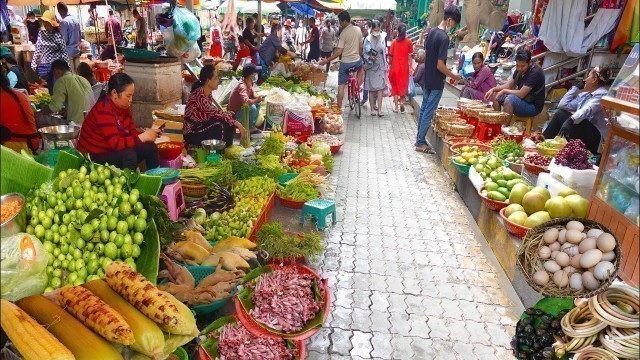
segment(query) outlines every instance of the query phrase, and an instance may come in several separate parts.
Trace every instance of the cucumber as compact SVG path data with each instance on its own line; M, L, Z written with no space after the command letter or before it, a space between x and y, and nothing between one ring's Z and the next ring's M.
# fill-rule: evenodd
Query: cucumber
M487 193L487 197L490 199L503 202L506 201L506 197L501 193L497 191L490 191Z

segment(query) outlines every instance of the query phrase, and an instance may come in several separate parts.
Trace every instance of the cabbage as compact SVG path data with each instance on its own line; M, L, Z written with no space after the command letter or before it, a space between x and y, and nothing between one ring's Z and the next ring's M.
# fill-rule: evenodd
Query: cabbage
M197 208L192 218L197 224L202 225L205 221L207 219L207 215L205 210L201 208Z
M331 151L330 146L323 142L317 141L313 143L311 152L314 154L324 155L330 153Z

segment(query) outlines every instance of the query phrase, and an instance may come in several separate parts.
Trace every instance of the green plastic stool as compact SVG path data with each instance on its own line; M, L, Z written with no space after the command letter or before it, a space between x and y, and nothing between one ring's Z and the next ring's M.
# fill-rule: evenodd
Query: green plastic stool
M326 217L331 214L332 218L332 224L335 225L337 221L335 202L331 200L321 199L315 199L308 201L303 205L301 219L300 217L300 222L303 226L307 216L311 216L317 218L317 228L322 231L326 228Z

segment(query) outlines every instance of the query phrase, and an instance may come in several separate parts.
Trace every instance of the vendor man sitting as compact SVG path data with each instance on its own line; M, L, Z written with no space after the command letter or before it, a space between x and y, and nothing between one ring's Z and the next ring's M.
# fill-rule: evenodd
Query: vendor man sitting
M253 87L254 83L257 81L259 69L253 63L249 63L243 66L243 78L233 90L232 92L227 106L228 110L234 113L236 120L241 120L243 115L242 106L245 104L249 105L249 124L252 130L257 122L261 103L264 99L264 96L256 96Z
M544 137L549 139L558 136L563 136L569 139L579 139L583 141L587 150L594 154L599 153L599 148L608 134L608 127L603 108L599 101L609 92L604 85L609 81L611 74L611 69L595 67L589 74L585 81L577 86L573 86L560 101L558 109L543 132ZM579 91L584 88L584 92Z
M148 129L140 134L136 129L130 108L135 88L133 79L128 75L123 73L119 73L110 77L106 91L91 110L83 123L78 142L78 150L84 154L89 155L92 161L103 164L108 163L122 169L130 169L135 170L140 162L145 161L148 170L159 167L158 150L155 141L163 132L159 129Z
M537 115L542 111L545 100L545 81L543 70L536 64L531 62L531 53L527 50L522 49L517 52L515 57L516 63L516 70L511 78L504 84L489 89L485 95L485 100L491 100L493 97L493 106L495 110L501 110L507 113L522 117L533 117Z
M58 59L53 62L51 66L51 70L56 80L53 88L53 92L51 96L52 100L48 107L42 109L42 114L47 115L65 109L67 122L74 122L79 125L83 123L84 119L84 111L89 110L90 101L93 97L93 91L89 82L84 78L78 75L72 73L68 64L65 60ZM56 125L54 124L39 124L39 126Z

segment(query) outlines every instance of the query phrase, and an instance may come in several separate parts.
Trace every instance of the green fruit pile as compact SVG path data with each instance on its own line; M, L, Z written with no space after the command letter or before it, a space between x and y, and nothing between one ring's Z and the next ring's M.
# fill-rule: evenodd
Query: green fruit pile
M491 155L485 156L478 159L478 163L474 165L476 171L484 180L488 178L493 171L499 168L504 167L504 162L499 159L496 156Z
M84 166L77 170L62 171L53 181L43 184L32 192L26 206L28 221L26 232L35 236L42 241L46 251L50 254L47 270L48 279L47 292L65 285L79 285L85 282L104 277L104 269L112 260L123 260L135 268L134 260L140 255L140 246L144 240L143 234L147 227L147 212L140 200L140 193L137 189L129 190L125 176L115 177L108 167L93 164L91 170Z
M209 241L221 241L232 236L247 238L251 231L264 206L269 199L261 194L256 196L236 198L235 206L231 210L221 213L215 212L207 219L203 225L206 229L205 238Z
M531 228L539 225L556 218L573 217L582 217L586 217L589 201L577 194L574 190L567 188L559 191L557 196L552 197L547 189L540 187L531 187L516 185L512 190L509 200L510 204L505 211L505 216L511 221L519 225Z
M509 199L513 188L518 184L526 186L526 183L521 178L520 174L517 173L508 168L503 166L504 167L499 167L495 170L491 171L489 175L485 180L485 184L484 195L493 200L504 202Z

